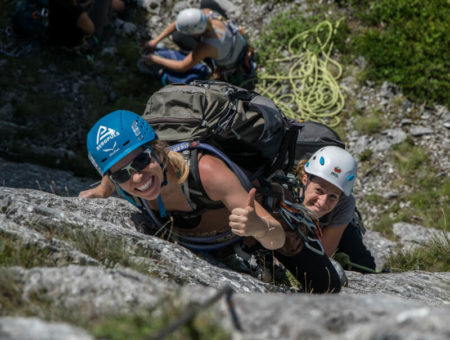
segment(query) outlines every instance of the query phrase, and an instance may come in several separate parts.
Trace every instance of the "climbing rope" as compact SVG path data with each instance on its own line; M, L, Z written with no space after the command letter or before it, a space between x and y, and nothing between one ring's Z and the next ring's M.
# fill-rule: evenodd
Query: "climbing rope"
M257 92L272 99L288 118L318 121L332 127L337 126L340 122L338 115L344 106L344 98L337 81L342 74L342 66L330 57L333 47L332 39L339 25L340 20L334 25L327 21L323 21L312 28L295 36L289 41L288 48L289 57L273 59L268 61L268 65L274 65L277 71L273 74L263 71L258 74Z
M337 252L339 253L334 254L333 259L342 265L342 267L351 269L353 268L361 270L368 273L377 274L382 272L383 271L378 271L368 267L351 262L349 255L346 254L342 252Z

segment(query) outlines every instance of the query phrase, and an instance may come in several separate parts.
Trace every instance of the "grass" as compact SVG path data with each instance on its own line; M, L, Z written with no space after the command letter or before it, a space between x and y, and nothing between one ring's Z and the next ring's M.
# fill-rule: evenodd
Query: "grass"
M395 145L389 156L389 163L394 164L396 170L395 177L389 190L398 193L398 197L394 200L387 199L378 194L372 194L366 195L365 200L370 204L375 206L382 212L380 217L373 226L374 230L389 238L393 238L392 225L397 222L403 222L412 223L443 230L446 228L446 221L450 215L450 182L446 176L439 176L433 167L428 152L424 149L415 145L411 139L407 139L405 142ZM376 167L376 161L371 157L361 164L364 169L369 166Z
M389 156L388 162L394 164L396 170L392 184L388 190L399 193L395 200L390 200L376 193L365 195L366 202L376 207L381 213L379 218L374 224L372 229L379 232L384 236L393 239L392 225L397 222L406 222L442 230L446 230L448 217L450 213L450 182L446 176L438 176L427 151L420 147L415 145L412 139L408 138L405 142L395 145ZM361 168L377 167L377 161L366 155Z
M439 238L435 237L426 244L411 250L400 250L396 253L388 257L386 261L386 267L391 268L391 270L398 272L402 272L416 270L422 270L434 272L450 272L450 240L444 232L442 237Z
M27 304L22 298L23 286L13 272L11 272L8 268L0 267L0 316L8 316L15 315L16 313L20 314L20 312L26 308Z
M401 200L410 202L410 206L403 207L404 222L411 222L443 230L446 227L445 222L450 212L450 183L446 176L438 177L432 165L427 151L420 147L415 146L411 140L408 140L396 146L395 145L393 156L395 165L399 172L400 176L396 185L399 189L406 187L412 187L411 193L402 193Z
M54 252L48 247L41 247L36 244L25 244L14 238L3 233L0 233L0 262L3 267L20 266L20 267L29 268L40 266L54 267L60 265L60 261L52 256Z
M262 33L254 43L257 51L257 57L259 64L265 67L270 73L274 72L278 62L269 62L273 59L281 57L283 51L289 44L291 40L299 34L304 32L310 29L318 23L324 20L330 20L334 25L340 18L336 16L329 18L322 12L318 12L313 15L308 15L309 13L305 13L295 8L275 16L271 21L268 26L263 28ZM343 20L338 27L333 37L333 42L339 50L345 50L345 40L347 39L349 32L347 21ZM320 47L315 40L310 43L312 50L320 51ZM318 33L318 37L325 41L326 37L322 33ZM293 47L295 50L295 43Z
M373 135L380 132L388 127L388 123L384 117L384 113L383 113L382 109L370 109L369 112L365 112L360 114L357 114L354 118L353 124L356 130L360 131L361 133L369 135Z
M351 4L352 12L366 28L362 33L353 38L353 46L356 54L363 54L369 61L368 77L377 81L387 80L399 85L404 93L420 101L439 103L450 106L450 99L448 95L450 88L449 62L447 56L449 52L450 40L448 33L450 29L448 18L450 14L450 7L447 0L424 1L414 0L374 0L368 1L354 0L347 2Z
M170 303L165 303L163 314L155 315L150 312L146 311L133 315L111 317L96 321L89 329L92 335L100 339L121 340L119 339L139 340L150 339L163 329L169 324L179 319L182 309L174 306ZM164 339L191 339L220 340L231 339L231 335L221 328L207 313L204 312L196 316L194 320L183 325L174 331L164 337Z

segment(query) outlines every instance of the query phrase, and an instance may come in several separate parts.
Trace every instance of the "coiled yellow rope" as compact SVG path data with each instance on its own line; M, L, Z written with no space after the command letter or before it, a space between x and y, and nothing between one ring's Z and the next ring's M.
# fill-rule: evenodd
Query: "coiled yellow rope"
M329 21L324 21L310 29L293 37L288 44L289 57L267 60L268 65L275 65L276 73L272 74L265 72L259 72L256 87L257 92L272 99L289 118L318 121L332 127L337 126L340 122L338 115L344 106L344 97L337 82L342 73L342 66L330 57L333 46L332 38L339 24L339 20L334 27ZM289 67L287 74L285 69Z

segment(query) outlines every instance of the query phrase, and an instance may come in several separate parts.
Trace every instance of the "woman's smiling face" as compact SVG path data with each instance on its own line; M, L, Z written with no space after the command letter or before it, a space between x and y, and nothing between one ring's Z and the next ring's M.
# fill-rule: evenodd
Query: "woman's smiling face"
M161 190L161 184L164 179L164 175L162 169L154 157L153 156L150 162L143 170L138 172L132 168L128 170L130 174L130 178L126 181L119 184L121 188L130 194L147 200L153 200L157 198ZM145 151L145 148L140 147L131 152L111 167L110 172L114 173L129 165L138 156Z
M306 174L303 178L303 182L306 186L305 194L303 203L305 207L315 212L319 218L320 218L332 211L336 206L342 193L342 191L332 184L325 180L319 177L313 176L311 180L308 181Z

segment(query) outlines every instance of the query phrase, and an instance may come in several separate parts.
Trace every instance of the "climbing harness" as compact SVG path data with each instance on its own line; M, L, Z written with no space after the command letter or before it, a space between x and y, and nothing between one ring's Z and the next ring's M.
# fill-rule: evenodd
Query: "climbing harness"
M281 197L277 211L286 223L290 229L296 232L300 236L303 241L305 246L316 254L321 255L325 254L321 241L322 233L316 214L302 205L304 197L299 195L300 187L304 188L303 184L299 181L294 182L291 176L287 176L284 180L285 186L279 183L281 177L277 177L278 182L273 182L272 185L279 186L281 193ZM290 192L294 194L294 199L290 200L286 199L284 191L287 187L291 187ZM301 230L304 226L305 231ZM303 194L305 190L301 190Z
M339 114L344 106L344 97L337 82L342 74L342 66L330 57L333 47L332 39L339 25L340 20L333 26L330 22L324 21L310 29L293 37L288 44L289 57L268 60L269 65L273 65L278 70L285 70L286 64L290 67L287 75L280 71L271 74L267 72L259 72L256 88L257 92L270 98L280 107L287 117L297 119L318 121L331 127L337 126L340 122Z

